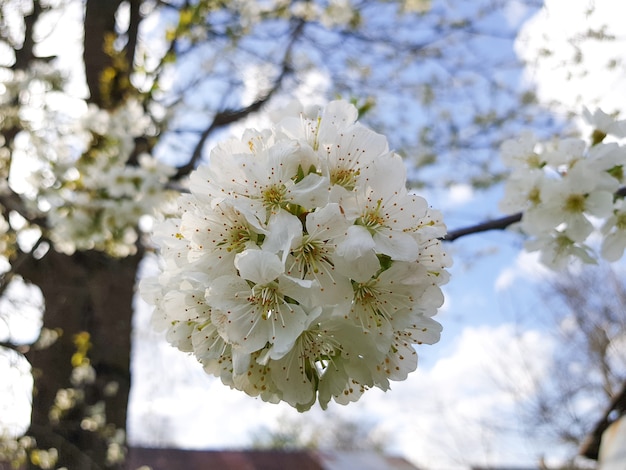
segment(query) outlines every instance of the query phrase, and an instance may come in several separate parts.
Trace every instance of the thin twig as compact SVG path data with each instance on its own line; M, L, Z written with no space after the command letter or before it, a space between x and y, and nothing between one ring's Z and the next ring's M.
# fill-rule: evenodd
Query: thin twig
M459 229L453 230L447 233L441 240L450 242L464 236L483 232L493 230L504 230L513 224L521 221L523 214L524 213L520 212L515 214L496 219L491 220L471 226ZM614 193L615 197L619 197L623 198L626 197L626 187L622 187Z
M304 21L299 21L291 34L291 38L287 46L282 63L282 68L271 89L264 95L251 104L238 110L225 110L217 113L214 117L212 122L202 133L198 142L195 147L191 157L187 163L178 168L177 172L172 179L176 181L187 175L194 170L202 155L203 148L205 143L215 130L236 122L257 111L278 91L284 80L292 72L291 63L291 52L296 41L302 33L304 25Z
M18 344L8 341L0 341L0 348L5 348L13 351L19 353L17 354L23 355L27 353L30 349L30 345L26 344Z
M507 228L511 225L521 220L523 214L521 212L515 214L497 219L490 220L476 225L450 231L441 239L444 241L448 241L450 242L467 235L479 233L492 230L503 230Z

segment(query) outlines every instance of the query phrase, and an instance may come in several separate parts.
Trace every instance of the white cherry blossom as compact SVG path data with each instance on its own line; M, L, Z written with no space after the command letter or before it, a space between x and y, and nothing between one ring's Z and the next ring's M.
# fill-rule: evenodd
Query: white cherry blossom
M136 223L142 215L153 216L168 203L174 194L164 188L168 179L174 172L174 168L159 162L147 153L140 154L132 164L128 162L135 147L135 137L145 135L150 122L138 102L130 100L116 110L106 111L91 105L80 121L71 123L67 138L60 135L54 146L45 150L51 154L48 162L30 178L37 186L38 198L50 207L45 212L50 228L49 237L57 250L70 254L77 250L99 250L113 256L122 257L135 253L137 240L140 234Z
M579 166L575 166L569 173L560 180L545 182L542 191L542 202L529 209L524 215L522 226L529 234L535 235L543 233L557 227L562 223L566 224L563 232L575 241L583 241L593 232L593 226L589 220L588 216L606 217L612 212L613 204L613 194L607 191L595 189L596 181L592 178Z
M525 243L525 246L528 251L540 251L540 260L543 264L552 269L557 270L563 269L570 263L572 259L577 259L585 263L591 264L596 263L591 253L592 251L590 247L577 243L562 233L555 230L555 231L538 237Z
M331 400L347 405L373 386L387 391L391 380L404 380L417 364L415 345L436 343L442 328L432 317L443 302L440 286L449 280L446 269L450 264L439 239L447 232L440 213L430 208L423 198L406 190L406 171L400 157L389 150L386 139L357 122L357 108L343 101L333 101L323 108L290 107L271 130L247 130L241 139L231 139L215 147L208 165L197 169L190 177L190 193L178 198L178 215L157 225L154 237L164 259L161 274L140 284L145 300L155 305L155 321L175 347L193 353L207 371L229 386L272 403L284 401L303 412L318 402L324 409Z
M514 169L519 168L541 168L545 163L537 150L538 143L534 135L530 132L523 132L518 139L504 141L500 148L500 154L504 163Z
M247 250L235 257L235 264L240 274L220 277L211 282L206 293L206 300L213 310L218 310L223 318L217 327L221 335L235 348L237 353L247 354L261 350L268 343L275 346L278 351L288 350L305 327L307 316L312 313L305 310L303 306L290 299L306 299L310 282L300 284L283 275L283 265L279 258L274 254L260 250Z
M601 248L601 254L604 259L611 262L619 260L623 255L626 248L626 204L622 198L616 202L613 215L608 217L601 230L604 236Z
M599 108L592 113L585 107L582 114L585 122L596 130L606 135L611 135L620 138L626 137L626 120L617 120L612 116L605 113Z
M540 259L549 266L559 270L575 257L586 263L595 261L595 252L585 243L593 233L601 237L601 257L613 262L622 256L625 248L623 204L626 180L624 170L626 162L626 148L618 142L604 142L604 138L609 134L619 138L625 136L624 121L618 121L599 110L592 114L585 108L583 114L584 119L595 128L590 142L575 138L558 139L545 143L540 143L527 133L519 139L503 143L501 147L502 160L513 170L505 186L505 195L498 205L506 213L522 212L521 230L532 238L525 243L528 250L541 250Z

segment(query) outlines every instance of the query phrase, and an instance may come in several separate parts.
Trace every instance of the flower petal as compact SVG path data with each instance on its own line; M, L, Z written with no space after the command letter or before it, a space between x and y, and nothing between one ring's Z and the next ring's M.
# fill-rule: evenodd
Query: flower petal
M268 251L252 249L248 249L236 255L234 263L239 272L240 276L244 279L250 280L256 284L264 285L276 279L284 270L284 265L277 255Z

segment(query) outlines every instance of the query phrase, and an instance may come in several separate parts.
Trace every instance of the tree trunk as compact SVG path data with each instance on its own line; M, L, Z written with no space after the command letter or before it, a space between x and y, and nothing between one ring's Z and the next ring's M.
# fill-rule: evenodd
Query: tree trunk
M137 269L141 254L122 259L113 259L97 252L79 252L69 257L51 250L42 259L29 262L20 269L20 274L41 289L45 300L44 327L61 330L62 334L55 344L46 349L29 351L27 357L33 367L34 385L32 422L29 434L36 438L39 448L46 449L54 447L60 452L58 466L63 465L70 469L124 468L120 465L108 465L107 460L107 440L117 429L125 432L130 381L130 338L133 296ZM89 333L92 346L87 355L96 372L96 382L84 387L85 404L80 404L66 413L57 421L51 420L49 414L59 390L71 388L72 357L77 350L74 340L75 335L84 332ZM90 414L88 407L100 402L105 404L106 427L94 431L81 422Z
M122 0L90 0L86 2L84 25L83 58L86 79L90 94L89 101L96 104L102 108L110 108L115 106L117 99L121 98L119 86L122 76L128 77L128 70L121 70L115 66L111 52L111 46L105 43L116 36L115 25L115 15ZM108 78L108 84L103 81L103 72L107 69L115 71L114 76ZM134 57L134 50L127 51L127 56Z

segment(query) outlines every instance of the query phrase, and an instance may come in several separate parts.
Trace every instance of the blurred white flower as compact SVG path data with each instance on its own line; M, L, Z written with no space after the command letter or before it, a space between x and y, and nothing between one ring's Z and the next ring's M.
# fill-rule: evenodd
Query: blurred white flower
M520 168L542 168L545 163L540 156L537 150L538 143L534 135L530 132L523 132L518 139L513 139L503 142L500 148L500 154L504 163L514 169Z
M605 222L601 230L604 237L601 248L601 254L604 259L611 262L619 260L623 255L626 248L626 204L623 198L615 202L615 211Z
M547 265L556 269L566 266L571 259L577 258L585 262L593 262L595 258L593 250L584 244L594 232L602 236L600 255L610 261L615 261L622 256L626 245L623 208L626 155L626 148L618 143L604 143L603 138L608 134L621 137L625 121L618 121L599 110L592 114L585 108L582 115L596 130L589 143L580 139L568 138L539 144L530 134L525 134L519 139L504 142L501 147L502 160L512 169L511 174L505 185L505 194L499 204L501 210L507 213L522 212L521 230L533 238L526 243L527 250L540 250L540 259ZM598 221L604 224L598 233Z
M94 249L104 251L113 256L123 257L135 253L138 236L138 221L141 216L152 215L173 196L164 186L175 169L158 161L146 153L138 155L136 162L128 162L135 145L135 138L145 133L150 123L139 104L131 100L118 109L110 112L90 106L81 123L77 124L76 135L83 137L82 147L74 150L84 153L77 158L67 151L68 157L53 164L52 170L55 176L56 185L41 185L40 195L51 207L46 213L50 227L50 238L57 250L70 254L77 250L87 250Z
M588 125L592 126L594 130L599 131L606 135L611 135L620 138L626 137L626 120L617 120L612 116L605 113L600 109L595 110L593 114L585 107L583 110L583 119Z
M589 220L588 216L595 216L601 218L607 217L612 213L613 205L613 194L603 190L596 190L596 181L593 174L586 172L581 165L577 165L559 180L544 180L541 203L529 208L523 217L522 226L525 231L533 236L548 232L562 224L566 224L562 231L574 241L582 242L593 232L593 226Z
M565 235L556 231L538 237L525 243L525 246L528 251L540 251L540 261L549 268L556 270L564 269L568 265L572 258L578 259L585 263L594 264L595 260L591 255L591 249L587 246L576 243Z
M323 13L320 20L322 24L328 28L331 28L335 26L343 26L348 25L357 14L356 9L351 4L349 0L330 0L328 6Z

